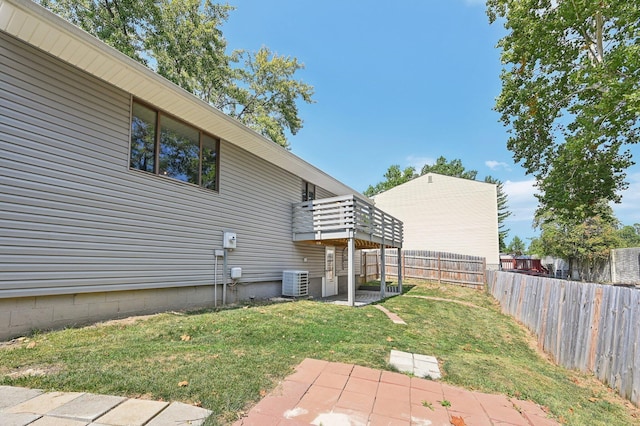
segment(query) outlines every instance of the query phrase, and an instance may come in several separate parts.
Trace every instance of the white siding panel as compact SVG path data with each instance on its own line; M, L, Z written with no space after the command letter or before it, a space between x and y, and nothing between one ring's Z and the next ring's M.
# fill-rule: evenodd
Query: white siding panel
M409 250L430 250L486 257L487 265L498 266L498 235L496 186L488 183L430 173L374 196L376 206L401 220L404 225L404 237L403 248Z
M25 28L25 24L27 19L27 15L22 13L3 13L2 16L5 16L10 19L10 20L7 26L11 31L18 33L22 32L23 28ZM8 9L11 7L8 5L3 5Z
M67 38L63 37L61 37L56 34L57 35L53 38L51 46L49 50L51 54L55 56L59 56L63 50L64 50L68 43L69 42Z
M222 231L231 230L238 234L238 248L228 254L228 265L243 267L242 283L279 281L284 269L309 269L313 278L323 275L324 247L292 242L291 205L300 200L300 178L225 141L221 141L220 191L214 192L168 178L128 169L130 96L0 32L0 297L202 285L213 284L214 264L213 250L222 248ZM218 268L219 280L222 273L221 260ZM318 187L318 193L332 195Z
M49 32L42 26L35 26L33 30L33 32L29 40L31 40L34 45L40 45L45 39L49 37Z
M81 58L81 54L78 53L82 50L82 46L80 42L72 41L65 44L64 48L58 56L62 59L69 62L74 63Z
M83 51L79 50L78 51L79 56L78 58L76 62L75 62L77 67L81 69L85 69L88 65L93 63L99 59L99 56L97 52L81 53Z
M51 51L52 47L56 45L62 36L61 32L56 30L52 30L46 27L47 35L43 40L42 44L40 45L42 49L46 51Z

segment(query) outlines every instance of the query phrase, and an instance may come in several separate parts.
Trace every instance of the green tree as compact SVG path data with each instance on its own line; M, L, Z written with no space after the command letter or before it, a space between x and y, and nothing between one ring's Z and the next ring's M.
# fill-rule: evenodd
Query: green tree
M370 186L364 191L364 195L370 197L377 194L409 181L417 176L414 167L408 167L403 170L401 170L399 165L391 165L388 169L384 176L385 180L376 184L375 186Z
M542 244L540 238L535 237L530 239L530 241L529 245L527 249L527 253L530 255L535 255L539 257L541 257L545 256L544 247L543 249Z
M617 231L617 221L614 217L610 207L602 201L598 206L598 214L588 218L577 224L572 220L567 220L562 217L551 216L548 212L536 218L536 225L542 230L539 239L543 254L562 258L568 261L570 270L577 268L581 281L595 281L602 272L608 261L611 249L620 247L622 243Z
M635 223L633 226L629 225L624 226L618 230L618 235L623 243L622 247L640 247L640 223Z
M242 84L234 89L232 102L220 107L227 113L282 146L288 146L285 130L295 135L302 127L303 122L300 118L296 100L301 99L307 103L312 103L313 87L299 80L294 79L295 72L305 67L295 58L280 56L272 52L267 47L262 47L257 53L236 52L237 56L244 59L245 68L238 70L237 74Z
M499 250L502 251L506 250L506 245L505 241L510 229L506 229L506 226L504 222L512 213L508 208L508 196L504 191L503 184L500 180L496 179L489 175L484 178L484 182L495 184L497 193L498 228L499 244Z
M296 134L302 127L303 123L299 116L298 101L312 103L313 87L295 78L295 73L305 67L295 58L277 55L265 47L254 53L237 51L226 54L227 44L221 29L233 8L228 5L216 4L209 0L39 0L41 4L117 49L154 70L161 75L252 128L264 136L283 146L288 147L287 133Z
M640 9L634 0L487 0L487 11L490 22L503 22L508 34L498 42L504 67L501 75L502 89L495 106L510 133L507 145L517 162L521 162L528 173L534 175L539 185L539 213L549 211L559 220L580 224L597 215L597 206L601 200L620 202L620 191L626 188L625 171L632 163L628 145L637 143L640 133Z
M524 242L517 236L514 236L513 238L507 247L507 252L516 256L524 254L526 249Z
M431 172L444 175L474 180L475 180L478 172L475 170L466 170L460 159L456 159L449 161L443 156L440 156L433 165L425 164L421 170L420 176Z
M159 74L216 107L223 109L236 89L235 85L236 73L231 67L234 57L226 54L227 45L220 28L227 21L232 8L227 5L217 5L208 1L194 0L173 1L169 0L158 0L148 9L147 13L134 16L135 22L144 22L148 29L139 35L145 53L152 59L151 63ZM99 3L105 8L110 2ZM116 3L123 9L126 3Z
M148 65L144 45L144 36L149 26L141 24L151 21L156 8L154 0L122 0L118 1L110 0L101 1L83 0L38 0L41 5L95 36L116 49L138 61Z

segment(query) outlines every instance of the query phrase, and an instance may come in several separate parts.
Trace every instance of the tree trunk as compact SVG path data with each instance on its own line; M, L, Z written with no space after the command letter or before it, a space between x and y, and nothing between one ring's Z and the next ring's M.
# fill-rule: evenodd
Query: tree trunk
M597 62L601 63L604 61L603 40L603 19L602 12L598 11L595 16L596 36L596 40L597 56L596 58Z

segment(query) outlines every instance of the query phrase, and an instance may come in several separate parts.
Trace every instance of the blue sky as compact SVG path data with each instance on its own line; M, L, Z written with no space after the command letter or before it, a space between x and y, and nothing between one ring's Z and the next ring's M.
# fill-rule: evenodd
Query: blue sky
M538 233L530 226L537 203L533 195L533 180L515 163L506 147L507 133L492 108L500 89L500 58L496 43L504 33L500 25L489 25L483 0L447 0L443 1L401 0L393 3L358 0L229 0L235 8L223 30L230 49L255 51L264 45L279 54L298 58L306 67L297 77L315 87L314 104L300 105L300 115L304 121L304 128L290 139L292 152L362 193L371 184L379 182L390 165L415 166L417 170L442 155L449 160L459 158L466 168L478 170L478 180L490 175L504 182L512 214L506 224L510 231L507 243L515 234L527 242ZM628 172L629 190L625 191L623 204L614 206L617 216L625 225L640 222L640 167L635 166Z

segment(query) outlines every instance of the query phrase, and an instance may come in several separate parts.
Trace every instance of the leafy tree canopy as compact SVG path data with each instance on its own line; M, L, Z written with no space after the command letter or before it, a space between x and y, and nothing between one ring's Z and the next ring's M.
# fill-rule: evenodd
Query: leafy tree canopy
M618 235L621 240L623 245L622 247L640 247L640 223L635 223L634 225L630 225L622 226L618 231Z
M475 170L467 170L462 164L461 159L455 159L448 162L444 156L440 156L433 165L426 164L422 167L420 175L423 175L431 172L434 173L473 180L475 180L478 172Z
M541 241L539 237L535 237L530 239L530 242L527 251L527 253L531 255L535 255L541 257L545 256L546 254L542 245Z
M626 189L625 170L633 163L627 146L638 142L640 131L640 9L636 1L622 0L487 0L487 12L491 22L501 21L508 32L499 42L505 67L501 75L502 89L495 106L503 123L511 130L507 145L513 153L515 162L521 162L528 173L536 177L541 193L539 197L539 213L550 212L564 224L567 219L578 225L598 214L597 207L601 200L620 202L620 190Z
M369 197L377 194L409 181L417 176L414 167L408 167L403 170L401 170L399 165L391 165L388 169L384 176L385 180L376 184L375 186L370 185L364 192L364 195Z
M295 73L304 67L294 58L277 55L265 47L254 53L239 51L226 54L227 44L221 30L233 8L228 5L216 4L208 0L38 0L42 5L127 55L153 69L161 75L252 128L264 136L283 146L288 147L287 133L295 134L303 127L297 105L298 99L312 104L313 87L295 78Z
M506 249L507 253L509 253L515 255L521 255L526 252L526 248L524 243L518 236L514 236L510 243L509 244Z
M489 175L484 178L484 182L495 184L497 193L498 228L499 234L499 250L502 251L506 250L506 245L505 240L510 229L506 228L504 222L513 213L508 208L508 197L504 190L503 184L500 180L496 179Z
M450 176L468 179L475 180L478 172L474 170L466 170L460 159L455 159L449 162L444 156L440 156L433 165L425 164L422 168L420 174L417 174L415 168L411 166L401 170L399 165L391 165L384 176L385 180L373 186L371 185L364 191L364 195L372 196L404 183L414 178L431 172ZM496 183L497 181L489 183ZM489 176L488 178L494 179Z

